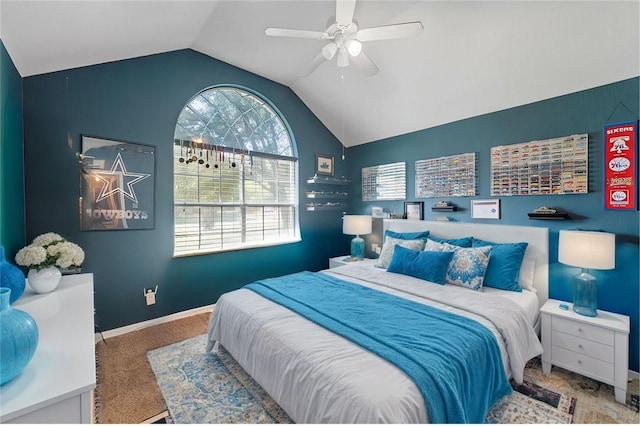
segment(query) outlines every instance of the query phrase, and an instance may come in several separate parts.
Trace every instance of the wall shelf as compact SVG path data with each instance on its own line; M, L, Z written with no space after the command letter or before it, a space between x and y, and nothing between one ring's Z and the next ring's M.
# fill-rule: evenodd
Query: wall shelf
M529 213L527 214L530 220L557 220L572 219L570 215L566 213L562 214L543 214Z
M546 206L543 206L527 214L530 220L557 220L572 219L570 215L564 210L551 208Z
M318 200L318 202L311 202L306 204L306 211L326 211L345 210L347 206L344 201L348 196L348 192L344 191L338 191L328 190L326 186L346 186L351 182L343 177L337 178L330 176L316 176L307 179L306 182L314 186L318 190L311 190L306 192L306 199Z
M333 192L313 191L308 191L305 196L310 199L344 199L348 197L348 193L344 192Z
M350 181L343 177L339 178L318 176L315 176L307 179L307 184L315 184L338 185L349 185Z
M454 205L449 202L443 201L437 203L431 207L431 210L435 212L449 212L456 211L458 207Z
M306 206L306 210L309 211L320 211L339 210L343 210L346 208L346 204L342 203L318 203L316 204L307 204Z

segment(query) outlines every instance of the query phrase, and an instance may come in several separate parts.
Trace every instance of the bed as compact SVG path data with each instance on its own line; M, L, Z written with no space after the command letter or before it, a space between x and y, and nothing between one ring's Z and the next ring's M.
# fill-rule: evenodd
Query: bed
M367 345L357 344L300 314L251 289L243 288L223 295L214 308L209 329L207 350L212 351L216 345L222 345L289 415L297 423L424 423L443 420L435 409L440 403L431 400L424 387L397 365L384 359ZM384 220L384 233L397 236L415 232L429 231L429 236L440 241L472 236L478 240L499 243L526 242L526 250L520 266L520 280L527 280L526 289L516 292L486 287L479 292L459 286L434 284L414 276L395 273L376 266L381 260L367 260L312 274L327 282L327 289L342 282L348 282L354 286L381 291L373 293L423 307L480 324L494 336L503 375L521 382L526 361L542 352L542 348L536 334L539 324L539 308L548 298L548 229L540 227L508 226L468 223L401 220ZM394 303L385 307L384 302L374 310L377 317L393 323ZM476 383L465 377L467 367L474 367L475 360L465 360L463 369L464 384ZM331 301L330 292L308 297L320 301ZM485 386L478 381L476 393ZM398 322L398 330L404 330L403 322ZM484 421L472 418L473 423ZM294 275L292 282L301 278Z

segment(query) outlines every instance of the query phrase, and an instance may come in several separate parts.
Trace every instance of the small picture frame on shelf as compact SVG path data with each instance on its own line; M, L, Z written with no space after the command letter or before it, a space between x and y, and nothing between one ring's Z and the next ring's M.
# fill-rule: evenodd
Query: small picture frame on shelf
M404 218L411 220L424 220L424 202L404 202Z
M332 156L324 155L320 154L316 154L316 172L317 174L333 176L334 174L334 157Z

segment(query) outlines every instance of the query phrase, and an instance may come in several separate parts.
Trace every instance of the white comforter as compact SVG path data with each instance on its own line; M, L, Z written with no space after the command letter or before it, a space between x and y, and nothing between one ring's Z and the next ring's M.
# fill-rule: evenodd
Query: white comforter
M274 398L296 423L426 423L428 418L425 402L413 381L395 366L344 338L334 334L289 310L245 288L222 295L216 305L211 320L207 350L211 351L216 341L225 347L245 370ZM359 262L323 272L386 292L398 295L474 319L486 326L497 338L505 370L517 381L521 383L525 362L543 351L524 310L509 299L453 286L440 286L373 267L371 263Z

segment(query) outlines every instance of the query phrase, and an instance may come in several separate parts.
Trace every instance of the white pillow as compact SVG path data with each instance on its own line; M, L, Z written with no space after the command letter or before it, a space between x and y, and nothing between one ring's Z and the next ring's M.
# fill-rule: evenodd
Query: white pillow
M533 281L535 268L535 258L525 252L525 254L522 262L518 280L518 282L522 289L525 289L533 292L537 292L533 285Z
M418 251L422 250L424 243L424 239L411 240L407 240L395 238L387 236L385 240L379 257L375 267L387 269L389 265L394 252L395 246L399 245L406 248Z

